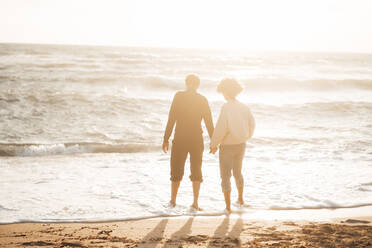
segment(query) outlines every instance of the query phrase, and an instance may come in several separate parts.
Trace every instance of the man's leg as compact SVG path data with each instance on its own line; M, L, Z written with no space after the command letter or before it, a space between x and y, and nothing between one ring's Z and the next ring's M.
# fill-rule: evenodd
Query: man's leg
M187 150L184 149L184 144L177 142L173 141L172 145L170 162L171 168L171 173L170 171L171 176L170 181L171 179L171 196L170 205L174 207L175 205L176 207L176 200L179 187L184 173L184 169L185 163L187 156Z
M202 183L202 159L204 147L203 141L202 139L197 141L196 140L195 144L190 144L190 167L191 173L190 178L192 182L193 190L193 203L191 207L197 210L202 210L199 208L198 201L199 196L201 181Z
M171 188L171 196L170 205L174 207L176 206L176 201L178 190L180 185L180 181L172 181Z
M231 201L230 197L231 191L225 191L224 193L224 197L225 201L226 209L230 214L231 211Z
M190 206L198 210L201 210L198 205L198 199L200 190L200 186L201 182L199 181L194 181L192 182L193 188L193 195L194 197L193 204Z

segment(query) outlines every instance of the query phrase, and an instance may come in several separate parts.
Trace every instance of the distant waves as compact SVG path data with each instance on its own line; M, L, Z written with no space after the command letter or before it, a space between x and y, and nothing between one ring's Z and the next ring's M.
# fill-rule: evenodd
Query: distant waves
M241 54L203 50L166 49L68 46L13 44L0 44L0 83L28 83L39 84L43 83L86 84L118 84L122 87L139 88L146 92L153 91L172 91L183 88L185 75L189 73L198 73L202 80L202 88L215 90L216 85L221 78L227 76L237 77L245 86L248 90L279 91L291 91L295 90L314 91L355 89L372 91L372 55L364 54L336 54L266 53L255 53ZM60 84L52 87L60 88Z
M145 92L152 91L167 91L182 90L184 86L183 82L184 78L174 77L170 77L155 75L147 75L135 76L121 75L121 72L113 73L81 72L77 71L70 75L59 76L58 73L48 76L42 75L36 78L33 74L9 75L4 74L0 76L0 83L25 82L36 83L46 83L51 84L56 83L77 84L75 83L91 85L94 84L111 85L115 85L129 89L140 89ZM351 90L372 91L372 79L318 79L300 80L288 78L264 78L242 78L240 80L246 90L250 91L271 92L285 92L298 91L307 92L338 91ZM219 79L210 78L206 78L202 80L201 89L215 91Z

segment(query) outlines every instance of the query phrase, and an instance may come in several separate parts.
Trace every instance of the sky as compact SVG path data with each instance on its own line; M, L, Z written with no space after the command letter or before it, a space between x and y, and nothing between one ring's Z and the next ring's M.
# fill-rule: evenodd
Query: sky
M202 48L224 48L260 51L351 52L372 53L372 0L366 0L177 0L36 0L0 0L0 42L103 45Z

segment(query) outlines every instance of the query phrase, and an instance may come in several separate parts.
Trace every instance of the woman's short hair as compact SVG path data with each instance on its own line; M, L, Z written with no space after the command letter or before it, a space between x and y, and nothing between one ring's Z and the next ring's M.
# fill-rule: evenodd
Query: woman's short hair
M188 87L198 88L200 84L200 80L198 76L194 74L191 74L187 75L187 76L185 80L187 88Z
M218 92L228 96L232 98L235 98L238 94L242 92L243 88L238 82L236 79L232 78L226 78L222 80L221 81L218 86L217 89Z

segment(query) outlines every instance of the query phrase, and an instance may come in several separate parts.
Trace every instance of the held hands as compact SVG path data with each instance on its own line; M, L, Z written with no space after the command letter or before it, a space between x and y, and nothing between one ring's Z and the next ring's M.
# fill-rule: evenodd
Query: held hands
M216 147L210 147L210 152L211 154L215 154L217 152L218 148Z
M167 152L169 148L169 142L163 142L162 147L163 152L166 153L167 153Z
M169 142L163 142L162 147L163 152L166 153L168 152L169 148ZM215 154L217 152L218 148L219 147L210 147L210 152L211 154Z

